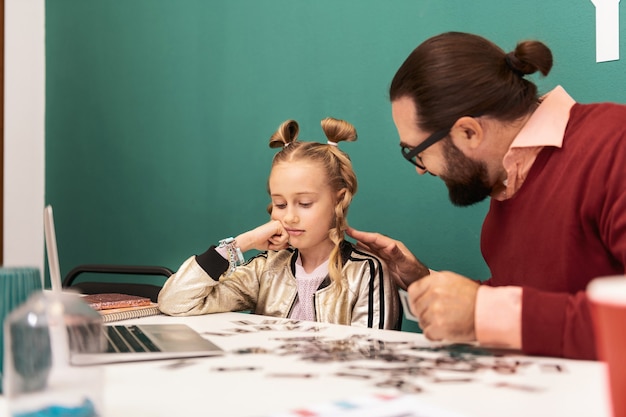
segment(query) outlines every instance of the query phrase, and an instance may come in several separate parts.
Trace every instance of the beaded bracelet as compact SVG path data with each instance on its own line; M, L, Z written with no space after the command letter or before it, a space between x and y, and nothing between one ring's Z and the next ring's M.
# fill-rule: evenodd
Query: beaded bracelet
M237 266L242 264L246 261L244 257L234 238L230 237L219 241L219 248L226 248L228 254L229 268L227 275L229 275L234 272Z

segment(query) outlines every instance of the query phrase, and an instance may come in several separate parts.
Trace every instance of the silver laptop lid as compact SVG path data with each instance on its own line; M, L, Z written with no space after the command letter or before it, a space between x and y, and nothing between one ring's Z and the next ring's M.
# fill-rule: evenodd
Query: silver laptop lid
M54 223L52 205L47 205L44 210L44 231L46 247L50 276L51 286L53 291L61 291L62 285L56 238Z

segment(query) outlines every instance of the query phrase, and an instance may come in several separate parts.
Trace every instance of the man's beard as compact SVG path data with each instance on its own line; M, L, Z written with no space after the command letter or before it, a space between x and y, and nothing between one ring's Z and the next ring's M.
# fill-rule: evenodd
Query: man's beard
M465 156L452 142L449 138L443 140L444 155L446 159L446 170L444 174L439 176L445 183L449 191L449 198L453 205L461 207L469 206L484 200L492 193L492 188L489 184L487 170L485 163L475 161Z

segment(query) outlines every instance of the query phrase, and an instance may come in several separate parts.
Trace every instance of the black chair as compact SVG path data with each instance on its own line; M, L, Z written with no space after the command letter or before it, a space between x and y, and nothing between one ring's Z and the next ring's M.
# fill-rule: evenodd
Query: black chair
M173 271L166 267L160 266L109 265L105 264L83 264L74 268L67 274L62 283L62 288L74 289L83 294L114 293L120 293L140 296L150 298L153 302L157 302L158 294L162 287L160 283L155 282L154 276L163 276L167 278L173 274ZM74 283L78 276L84 273L88 274L127 275L137 275L141 277L139 282L84 281Z

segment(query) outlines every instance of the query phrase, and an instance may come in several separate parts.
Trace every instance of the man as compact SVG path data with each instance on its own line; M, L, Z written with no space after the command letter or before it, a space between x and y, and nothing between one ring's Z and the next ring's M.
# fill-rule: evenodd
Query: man
M528 354L587 359L596 359L593 329L585 289L590 280L598 276L624 274L626 260L626 106L608 103L584 105L577 103L559 86L542 98L537 97L537 87L524 76L539 71L546 76L552 67L552 53L542 42L523 41L508 54L486 39L466 33L445 33L426 40L412 52L396 73L390 88L393 118L400 137L403 156L416 167L418 173L439 176L446 184L453 205L467 206L491 197L491 203L481 233L481 249L492 276L482 284L450 271L432 271L414 257L402 243L380 234L349 229L348 234L387 261L397 282L408 289L412 312L417 316L425 335L431 340L470 341L522 350Z

